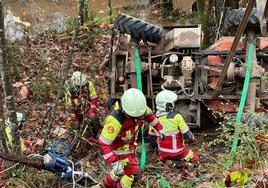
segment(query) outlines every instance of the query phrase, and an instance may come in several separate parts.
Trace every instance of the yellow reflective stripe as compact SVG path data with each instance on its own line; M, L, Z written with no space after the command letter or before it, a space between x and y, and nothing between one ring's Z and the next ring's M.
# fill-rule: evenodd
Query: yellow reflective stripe
M110 115L106 118L104 125L103 130L102 128L101 136L105 138L105 139L110 141L113 142L119 134L122 126L121 125L118 120L114 117Z
M70 92L68 91L66 92L65 93L65 101L66 105L71 105L71 103Z
M172 136L177 134L181 132L178 130L173 130L175 131L171 131L169 132L165 131L164 135L165 133L165 136Z
M120 183L123 188L131 188L131 186L134 180L134 175L129 176L125 175L121 178L121 179Z
M184 134L190 130L188 126L186 128L181 130L181 133Z
M110 152L104 155L103 156L105 160L112 156L113 154L113 152Z
M177 153L184 150L184 146L183 148L175 149L170 149L159 147L159 151L161 151L169 153Z
M130 150L126 151L122 150L113 150L113 153L117 155L123 155L130 154L134 154L135 152L135 150Z
M184 118L181 116L183 115L177 114L174 119L174 120L178 126L179 129L182 130L186 129L188 127L185 121L184 122Z
M129 161L129 159L128 158L124 158L126 159L119 160L120 164L124 167L124 166L128 165Z
M11 131L11 127L7 126L5 129L6 135L8 139L9 144L12 145L13 145L13 139Z
M177 142L176 135L172 135L172 145L173 149L177 149Z
M122 150L123 151L128 151L129 149L129 144L125 144L125 145L117 149L118 151Z
M113 142L109 140L104 137L105 136L100 135L99 137L99 141L100 140L107 145L111 145L112 143Z
M129 139L133 137L133 135L132 135L130 130L126 131L126 139Z
M116 102L114 105L114 110L116 110L120 108L119 103L120 102Z
M132 140L131 139L135 136L133 135L129 137L121 137L121 140L126 141Z
M154 126L159 122L157 118L156 118L151 122L152 126Z
M117 176L116 175L114 171L115 170L112 170L109 175L112 180L115 180Z
M189 150L189 153L183 158L187 161L189 161L193 158L193 154L194 154L192 150Z
M97 96L97 95L94 85L91 81L89 81L89 85L90 97L92 99Z

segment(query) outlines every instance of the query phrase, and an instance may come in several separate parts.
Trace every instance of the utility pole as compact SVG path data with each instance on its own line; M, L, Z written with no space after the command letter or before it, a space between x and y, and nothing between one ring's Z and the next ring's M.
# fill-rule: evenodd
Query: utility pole
M19 149L20 142L19 135L19 128L16 121L16 116L14 99L13 97L11 83L10 84L9 69L8 64L6 59L5 40L4 26L3 5L2 0L0 0L0 51L0 66L1 78L4 96L3 94L3 101L1 104L2 106L4 102L6 105L8 117L11 128L13 140L13 148L12 148L15 153L20 152Z

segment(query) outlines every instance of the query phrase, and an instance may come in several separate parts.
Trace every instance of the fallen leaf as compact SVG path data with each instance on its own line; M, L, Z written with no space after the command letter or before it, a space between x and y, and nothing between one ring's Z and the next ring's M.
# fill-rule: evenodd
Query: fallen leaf
M24 99L27 98L27 97L29 93L29 92L26 86L24 86L20 89L20 93Z
M21 19L19 17L13 16L13 21L16 23L22 23Z
M22 22L23 25L27 27L30 27L31 25L31 23L27 22Z
M22 82L17 82L14 84L13 85L14 88L18 88L24 85Z
M38 145L42 146L44 142L44 139L37 139L36 144L37 145Z

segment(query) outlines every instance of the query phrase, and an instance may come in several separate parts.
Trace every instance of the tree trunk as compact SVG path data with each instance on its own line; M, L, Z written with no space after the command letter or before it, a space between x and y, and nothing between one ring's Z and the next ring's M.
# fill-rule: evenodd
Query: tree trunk
M80 26L83 26L85 22L88 18L88 0L79 0L79 13L80 21L79 19L80 23Z
M2 0L0 0L0 38L1 36L0 45L0 67L2 82L5 103L7 108L7 112L9 120L11 126L12 134L14 140L13 141L14 146L13 149L14 152L19 152L20 139L19 138L19 128L16 122L16 116L14 100L12 93L12 90L9 75L9 70L6 58L5 45L5 44L4 21Z
M197 0L197 5L200 22L201 22L204 34L203 47L204 48L206 48L215 42L215 38L216 40L219 35L221 25L224 20L224 15L226 4L224 5L224 1L220 0Z
M4 116L3 103L4 105L3 96L3 90L1 82L0 83L0 151L4 150L2 149L7 150L6 142L6 138L4 128L4 124L5 120ZM1 75L0 78L1 80Z
M206 0L197 0L197 4L198 12L199 19L202 25L202 28L204 33L203 46L204 48L208 47L210 42L209 41L209 36L208 38L209 32L209 27L207 15L208 14L207 11L207 5Z

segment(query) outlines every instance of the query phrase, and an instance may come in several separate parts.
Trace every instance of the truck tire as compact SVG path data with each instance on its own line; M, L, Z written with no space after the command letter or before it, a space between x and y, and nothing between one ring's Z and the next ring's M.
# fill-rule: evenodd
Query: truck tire
M119 30L120 32L125 33L130 35L134 38L139 40L143 39L145 41L153 43L159 43L163 34L163 29L158 26L151 24L139 19L132 17L128 15L122 14L115 20L115 28Z
M235 9L231 10L226 14L225 21L223 26L223 30L224 32L231 31L239 26L239 25L242 20L243 16L245 12L245 8L238 8L240 9ZM258 28L259 30L259 20L257 16L257 9L255 8L253 8L252 12L249 18L248 23L246 27L254 28Z

